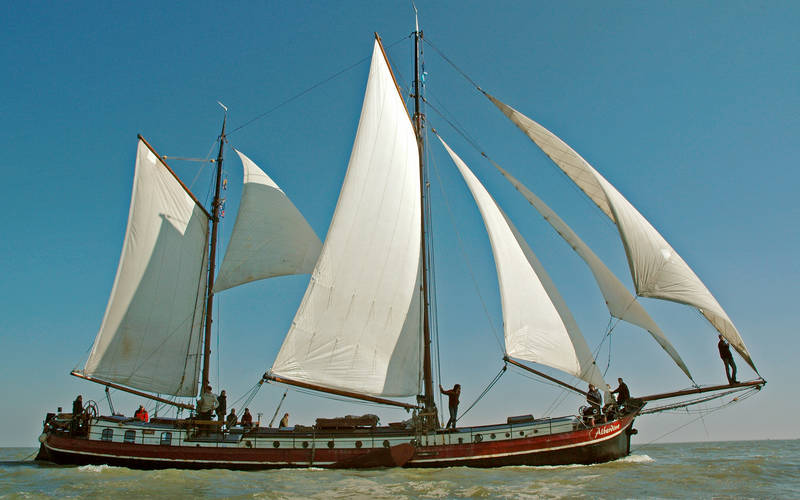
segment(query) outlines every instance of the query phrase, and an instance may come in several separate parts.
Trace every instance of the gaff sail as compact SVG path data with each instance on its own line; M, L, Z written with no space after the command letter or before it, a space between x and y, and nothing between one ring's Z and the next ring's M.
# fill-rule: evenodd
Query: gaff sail
M209 220L205 211L198 205L159 157L141 139L138 144L130 212L119 266L103 321L84 369L86 375L149 392L179 396L193 396L197 395L198 377L201 361L201 346L206 279Z
M359 123L344 182L328 233L304 297L271 370L275 376L325 387L374 396L407 396L419 394L422 379L419 278L421 234L421 205L418 146L411 122L379 44L376 41Z

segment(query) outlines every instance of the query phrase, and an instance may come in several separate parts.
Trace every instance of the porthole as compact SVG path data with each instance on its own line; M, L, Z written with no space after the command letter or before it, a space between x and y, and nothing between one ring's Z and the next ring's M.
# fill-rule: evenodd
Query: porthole
M162 432L160 438L160 444L165 446L169 446L171 445L172 433L170 432Z
M302 444L303 448L308 448L309 444L307 441L304 441Z
M478 434L476 436L475 434L474 440L476 443L480 443L483 439L482 435Z
M273 441L273 443L272 444L274 448L279 448L280 446L280 442L278 441Z
M491 439L495 439L496 437L495 433L491 433L490 436Z
M461 437L458 438L458 443L461 444L463 444L463 438Z
M124 442L127 443L133 443L135 442L135 438L136 432L135 430L126 430L124 436Z
M506 432L505 435L506 438L509 438L510 437L510 433Z
M356 441L355 443L355 447L360 449L361 448L363 444L362 445L362 441Z
M521 437L524 437L524 432L522 431L520 431L519 434Z
M328 441L327 446L332 449L333 447L334 449L334 441Z
M534 429L533 432L535 434L539 433L538 432L538 429Z
M390 444L388 440L384 440L383 443L383 447L388 448L390 447Z
M103 441L112 441L113 439L113 433L114 435L113 429L107 428L102 430L101 439Z

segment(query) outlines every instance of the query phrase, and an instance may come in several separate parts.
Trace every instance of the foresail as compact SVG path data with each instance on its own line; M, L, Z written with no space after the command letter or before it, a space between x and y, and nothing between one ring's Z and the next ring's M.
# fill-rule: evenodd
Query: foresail
M462 160L439 138L463 176L479 208L489 235L497 271L501 297L506 348L508 356L549 366L573 375L602 389L607 387L586 342L569 310L547 274L525 241L491 196Z
M303 216L287 196L271 178L244 154L236 150L242 162L244 170L244 185L239 209L230 240L214 286L216 292L257 280L286 275L310 273L320 252L322 243Z
M554 211L524 185L499 165L492 162L504 177L511 183L588 265L603 295L610 314L615 317L638 326L648 331L660 346L664 349L683 372L691 379L691 374L680 356L659 327L644 308L602 261Z
M201 345L208 242L208 217L159 158L140 140L138 145L132 199L120 263L102 324L84 369L86 375L149 392L179 396L193 396L197 394L198 376L201 363Z
M419 276L421 232L421 207L418 146L410 120L380 46L376 41L358 128L344 182L328 233L305 295L272 368L274 375L297 381L374 396L407 396L419 394L421 381L421 353Z
M687 264L645 218L598 172L567 144L539 124L488 94L485 94L493 103L556 163L576 184L617 226L627 255L632 276L637 295L673 301L696 307L755 370L755 367L738 331L712 294Z

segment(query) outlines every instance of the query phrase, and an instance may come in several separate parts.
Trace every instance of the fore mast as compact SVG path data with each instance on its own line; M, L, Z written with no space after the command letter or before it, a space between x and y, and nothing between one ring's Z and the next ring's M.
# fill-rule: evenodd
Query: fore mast
M219 139L219 149L216 161L216 169L215 192L212 204L212 211L209 260L208 268L206 309L205 322L202 381L200 391L201 395L209 385L210 377L210 364L212 324L215 268L218 227L221 204L220 196L223 158L223 150L226 139L225 133L227 114L227 109L223 106L225 114Z

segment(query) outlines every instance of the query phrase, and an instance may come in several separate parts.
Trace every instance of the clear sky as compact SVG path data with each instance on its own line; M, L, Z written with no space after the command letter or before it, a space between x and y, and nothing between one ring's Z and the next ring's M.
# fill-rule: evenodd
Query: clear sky
M33 1L5 5L0 16L0 91L1 198L3 202L0 295L0 446L35 446L45 412L68 406L78 392L107 408L101 387L69 376L69 370L82 367L101 321L116 270L127 220L137 133L144 135L162 155L209 156L223 118L217 100L226 103L232 130L347 68L352 68L230 135L230 142L266 170L298 206L321 237L325 236L344 174L359 115L374 32L381 34L400 83L407 86L411 78L413 10L407 1L54 3ZM761 374L770 382L760 395L699 419L693 414L641 417L634 442L798 438L796 417L800 412L794 375L798 348L798 192L797 139L800 135L800 4L793 2L492 2L419 0L420 22L427 39L481 86L558 134L599 170L652 222L705 282L738 327ZM483 227L463 182L438 144L430 142L442 383L463 385L462 408L472 402L502 366L500 309L494 266ZM552 206L631 288L630 277L615 228L544 155L430 47L425 46L427 97L491 156ZM308 281L307 275L250 284L220 294L212 360L214 386L227 389L231 403L251 387L272 364ZM461 155L513 219L554 279L592 348L600 342L609 319L601 295L581 260L448 123L429 107L428 120ZM620 324L597 358L611 382L624 376L634 395L686 388L689 382L647 334ZM494 423L514 414L572 414L583 400L512 371L460 423ZM714 330L689 307L642 299L702 385L725 382ZM406 418L402 411L348 404L289 391L284 407L294 422L311 424L315 417L374 412L385 422ZM230 185L222 245L233 226L242 175L240 163L228 149L225 169ZM201 163L171 163L201 200L207 200L210 179ZM269 420L285 388L268 384L249 406ZM143 401L114 392L116 408L129 414ZM741 380L756 375L737 357Z

